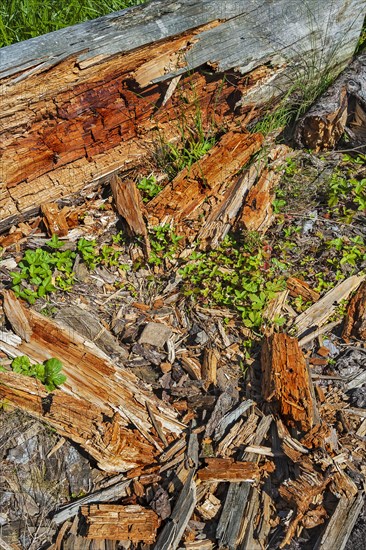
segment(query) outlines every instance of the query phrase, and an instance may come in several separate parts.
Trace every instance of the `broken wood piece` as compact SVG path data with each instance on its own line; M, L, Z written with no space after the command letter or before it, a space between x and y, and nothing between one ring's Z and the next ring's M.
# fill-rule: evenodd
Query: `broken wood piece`
M21 302L18 300L13 292L3 292L3 304L4 312L14 331L21 339L25 340L25 342L29 342L32 335L32 329L24 313L24 308L21 306Z
M101 349L109 356L117 355L122 359L126 359L128 356L128 352L123 347L119 345L118 340L99 322L97 318L88 311L76 306L68 306L61 309L60 310L55 317L56 321L74 330L79 334L83 336L88 340L92 342Z
M207 466L204 468L199 470L197 476L202 481L229 482L237 482L246 481L251 482L258 481L260 478L262 469L256 464L252 462L245 462L235 461L230 458L226 459L218 458L207 458L205 459Z
M148 344L155 347L159 348L163 348L169 339L172 334L172 330L166 325L162 323L152 322L148 322L145 326L138 341L140 345L141 344Z
M289 277L286 282L287 287L291 296L294 297L301 296L305 301L309 301L314 302L318 301L320 297L320 294L312 289L306 282L299 279L295 277Z
M364 506L364 502L365 496L363 491L361 491L351 499L343 495L341 497L333 514L329 521L325 530L318 540L313 550L332 550L336 548L342 549L345 548L347 541L358 518Z
M120 215L124 218L133 236L142 236L144 240L147 257L151 249L146 225L143 216L144 208L141 196L134 181L123 179L123 180L115 174L111 178L110 184L117 210Z
M221 139L203 158L195 162L192 166L184 168L171 183L166 186L147 206L150 223L154 225L158 223L164 224L173 222L179 232L183 232L188 220L194 220L198 222L204 204L211 196L219 200L218 193L221 186L227 182L231 182L235 175L248 161L253 154L259 150L263 139L260 134L252 134L229 131ZM203 225L199 224L197 230Z
M161 448L154 435L154 427L146 407L147 401L169 444L181 433L184 425L176 420L176 414L173 408L156 398L133 374L121 367L115 367L104 353L91 342L82 337L75 331L65 327L23 306L19 300L17 305L21 316L30 328L30 338L11 350L11 356L26 355L34 362L42 362L52 357L58 358L63 364L63 372L67 378L65 383L57 390L59 398L53 397L50 406L43 410L42 399L48 395L45 390L34 391L32 402L29 396L30 390L18 396L17 383L39 383L33 379L12 373L5 373L0 380L0 393L7 396L8 401L33 414L40 415L46 421L57 426L61 434L76 441L98 460L101 468L111 471L123 471L154 460L155 452L154 448ZM90 414L89 434L82 429L74 429L84 420L80 411L89 410ZM3 291L4 300L8 302L16 300L11 291ZM6 385L4 381L5 374L11 382ZM98 425L103 435L98 437ZM69 407L68 413L63 409Z
M209 244L212 248L216 248L235 222L236 218L242 207L245 196L256 180L257 176L257 167L252 166L239 177L235 183L229 186L223 196L212 209L205 222L198 234L198 238L202 243L201 247L205 247Z
M181 539L191 517L196 505L197 497L196 485L194 478L198 464L198 442L197 435L192 433L189 439L187 451L187 476L170 517L170 521L166 523L158 538L154 548L156 550L177 550Z
M279 491L281 496L291 507L295 508L295 516L291 521L286 531L286 535L280 544L280 548L284 548L293 538L300 523L304 523L304 526L314 518L314 507L318 508L321 504L324 491L331 480L331 476L326 476L314 470L310 472L305 472L299 476L296 480L289 480L280 486ZM319 523L323 523L326 518L326 514L323 507L317 517ZM312 521L313 526L318 525Z
M156 539L157 530L160 525L160 518L153 510L145 508L139 505L127 505L127 506L112 504L93 504L81 507L81 515L84 522L82 530L87 539L104 540L127 540L135 543L139 542L143 542L147 544L153 544Z
M304 312L297 317L294 322L294 326L299 336L305 336L305 331L313 332L317 329L327 322L327 321L333 314L337 306L342 300L346 300L354 290L356 290L365 279L365 275L353 275L329 291L319 300Z
M52 519L56 524L60 524L77 515L81 507L95 502L95 503L106 502L119 499L123 497L127 496L127 489L131 483L130 479L117 482L108 487L99 490L80 498L76 501L64 505L53 514Z
M190 375L193 380L201 380L202 378L201 365L198 360L193 357L189 357L188 353L183 353L181 354L180 355L181 363L184 370Z
M67 236L69 229L68 224L65 216L64 209L59 210L57 203L44 203L41 205L41 209L43 216L43 221L47 229L49 236L56 235L60 237Z
M296 130L296 141L302 146L316 151L333 149L346 130L349 138L349 148L365 145L366 130L366 54L362 53L354 60L325 93L316 102L300 121Z
M218 356L218 352L214 349L205 348L204 351L202 366L202 378L204 381L204 386L206 390L208 389L211 384L216 385L217 381L217 370Z
M284 334L275 333L264 340L261 356L262 376L262 389L263 399L274 404L274 409L279 412L289 426L297 427L304 431L308 431L314 424L316 416L317 418L315 399L313 399L313 391L305 359L296 339Z
M154 461L157 449L138 432L130 429L118 413L114 414L111 410L107 416L105 407L101 407L94 403L67 394L60 390L56 390L49 394L38 380L30 377L12 372L2 372L0 382L0 398L5 400L14 406L45 422L55 429L61 436L66 437L78 444L97 461L100 468L106 471L114 472L125 471L142 464L148 464Z
M248 231L257 231L264 234L273 222L273 209L272 205L275 195L275 188L282 176L280 172L276 172L272 170L264 169L257 182L249 191L245 199L244 206L239 221Z
M366 282L364 281L360 286L355 294L351 299L348 306L342 336L343 340L348 343L353 338L360 340L366 340Z
M244 482L240 483L230 483L229 487L216 531L216 536L221 547L229 548L231 550L236 550L239 546L245 535L243 531L243 525L245 521L247 504L250 500L251 486L250 482ZM262 418L256 430L252 443L254 445L261 445L263 441L266 437L273 418L269 415ZM244 461L252 461L257 464L260 456L244 452L241 458Z

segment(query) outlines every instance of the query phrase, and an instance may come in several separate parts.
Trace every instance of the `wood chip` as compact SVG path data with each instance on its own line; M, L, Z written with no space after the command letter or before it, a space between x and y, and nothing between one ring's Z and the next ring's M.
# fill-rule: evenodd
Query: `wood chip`
M104 540L128 540L135 543L143 541L148 544L153 544L156 539L157 530L160 524L160 520L157 514L153 510L144 508L138 505L123 506L123 505L94 504L81 507L81 514L85 524L85 535L87 539Z

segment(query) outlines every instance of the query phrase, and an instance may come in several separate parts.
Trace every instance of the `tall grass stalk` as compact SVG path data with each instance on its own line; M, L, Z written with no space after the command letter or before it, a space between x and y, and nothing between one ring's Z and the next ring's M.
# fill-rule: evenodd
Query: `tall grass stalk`
M145 0L0 0L0 47L6 46L27 39L54 31L72 25L132 6L144 3Z

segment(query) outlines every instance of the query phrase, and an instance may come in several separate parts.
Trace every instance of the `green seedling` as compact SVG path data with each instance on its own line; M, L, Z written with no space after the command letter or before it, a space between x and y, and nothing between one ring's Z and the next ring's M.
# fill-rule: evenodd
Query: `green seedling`
M149 236L151 248L151 251L148 262L153 265L158 266L162 265L165 259L172 259L179 247L179 242L183 237L176 234L173 229L169 224L164 224L166 225L153 227L149 232Z
M156 178L152 173L150 175L141 179L137 184L137 188L142 192L143 200L146 203L153 199L163 188L156 182Z
M12 361L11 366L13 371L20 374L38 379L46 388L50 392L54 391L54 390L66 381L66 376L61 373L63 365L59 359L55 358L48 359L41 364L31 364L30 360L28 356L19 356Z

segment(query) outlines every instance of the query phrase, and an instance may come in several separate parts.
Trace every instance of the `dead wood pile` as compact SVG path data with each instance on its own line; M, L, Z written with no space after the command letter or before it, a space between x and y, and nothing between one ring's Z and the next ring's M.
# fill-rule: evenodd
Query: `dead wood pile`
M247 327L241 326L234 340L227 335L234 323L222 312L197 305L191 315L199 323L207 323L207 332L195 332L201 347L189 340L193 330L178 291L180 280L176 272L158 297L131 300L114 313L110 325L87 306L93 302L102 308L121 297L108 270L95 270L96 288L86 279L79 256L74 265L77 280L84 281L83 294L68 300L66 293L56 304L59 310L53 319L40 314L36 306L28 307L10 289L9 272L26 244L36 247L48 234L75 241L79 237L107 234L112 225L123 221L127 232L137 240L129 249L131 262L142 263L152 253L149 231L152 227L173 226L180 240L179 258L187 258L197 242L197 251L218 248L229 231L259 231L262 235L274 221L273 201L288 147L246 126L258 117L265 100L252 103L270 81L280 79L286 63L279 62L273 74L262 51L262 66L229 73L240 59L227 66L224 85L218 96L218 76L211 72L222 60L210 64L205 56L205 44L211 53L211 33L223 23L210 14L195 27L185 11L182 26L157 39L155 26L152 30L153 49L147 42L122 52L108 51L65 57L62 50L59 63L30 61L17 75L7 66L2 77L8 88L2 229L18 223L0 238L3 255L9 251L14 256L0 264L7 283L1 293L0 355L4 369L0 372L0 401L48 424L61 438L53 453L68 439L86 453L108 484L53 510L52 521L58 527L51 547L53 550L126 548L144 550L189 550L285 548L303 541L313 544L313 549L332 550L343 548L364 505L366 421L364 408L349 406L346 392L365 383L364 373L350 378L316 372L314 366L331 366L331 350L322 344L322 336L337 324L333 315L344 300L351 298L342 336L363 354L366 334L365 275L354 274L321 295L298 277L287 277L287 289L278 292L268 305L261 335ZM215 134L216 143L200 158L164 181L159 194L145 203L137 185L131 162L140 170L156 123L170 141L177 133L178 83L191 93L186 115L191 122L195 117L195 93L199 93L205 118L215 115L215 125L226 129ZM346 123L345 93L341 86L336 111L319 114L319 109L303 119L298 131L308 145L326 148L336 142ZM35 377L27 377L10 369L11 359L26 355L34 364L57 356L67 380L51 392ZM70 197L76 189L88 193L88 205L97 204L105 186L112 192L99 218L89 216L86 203L55 203L63 195ZM260 350L250 363L245 386L239 341L252 337ZM37 115L31 97L40 75L46 67L50 72L50 85L44 97L36 97ZM359 136L358 126L364 126L362 95L354 93L353 136ZM163 277L164 267L173 272L176 259L171 257L142 276ZM21 92L29 102L27 114L19 121L15 106ZM289 296L300 296L308 305L299 315L290 307ZM285 312L291 321L288 331L275 330L273 321ZM64 74L71 75L55 101L52 95ZM318 131L326 118L328 134ZM179 52L186 51L188 61L180 59ZM168 8L162 21L171 22ZM147 9L160 10L161 2ZM240 3L229 2L234 11Z

